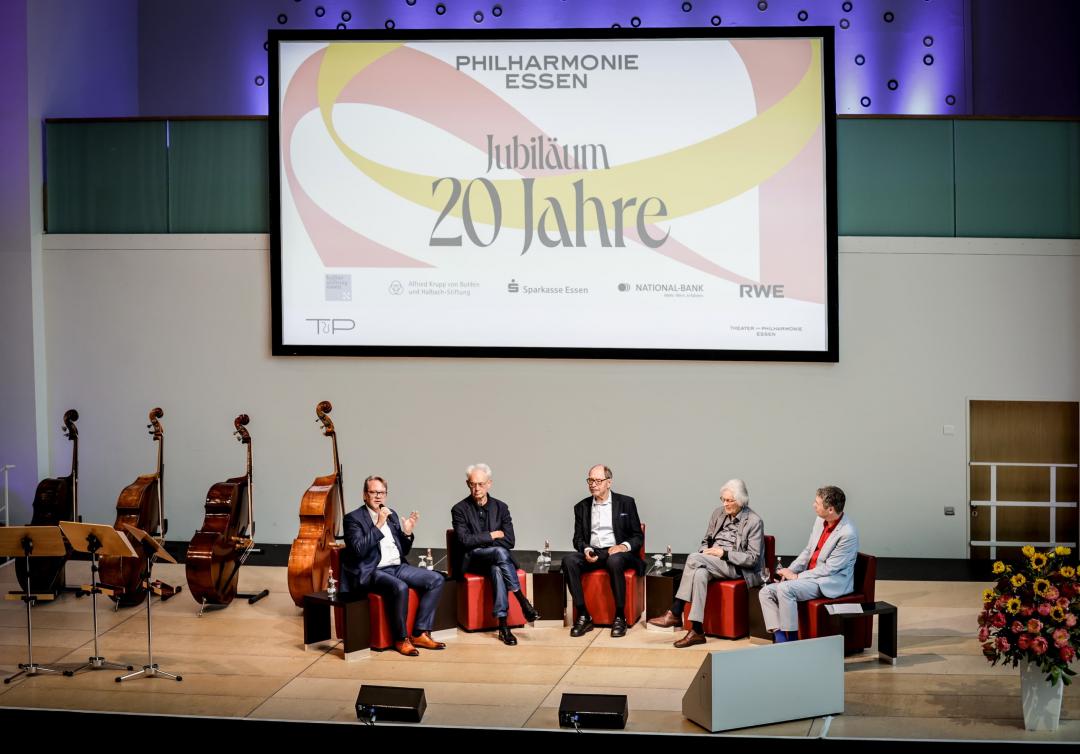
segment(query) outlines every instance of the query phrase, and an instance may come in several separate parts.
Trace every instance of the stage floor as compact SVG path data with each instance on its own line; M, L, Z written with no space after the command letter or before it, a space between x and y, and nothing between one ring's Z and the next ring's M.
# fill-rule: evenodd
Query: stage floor
M285 567L245 566L241 573L242 591L272 590L270 596L253 606L243 601L199 617L187 590L154 608L154 659L162 669L183 675L182 683L159 678L114 682L117 671L86 671L71 678L43 675L0 686L0 706L322 721L355 721L354 701L361 683L425 687L428 703L424 725L517 728L558 728L557 707L563 692L626 693L630 710L627 731L709 734L681 716L681 699L706 651L726 651L751 646L751 642L710 639L706 645L678 651L670 645L677 635L636 626L621 640L600 629L576 640L552 624L515 631L520 645L506 648L490 633L455 633L446 650L409 659L388 651L345 662L338 641L303 649L301 615L288 596ZM846 660L844 715L749 728L731 733L796 737L1049 741L1080 741L1080 684L1065 688L1061 728L1053 733L1027 733L1023 728L1017 670L991 667L979 652L975 622L984 582L878 581L877 598L899 606L899 660L896 666L878 663L876 649ZM89 599L67 595L33 610L35 662L75 667L93 653ZM102 653L108 660L142 666L146 660L146 621L143 607L114 611L106 598L99 613ZM0 674L7 678L26 659L25 612L20 602L0 602ZM185 584L183 566L157 565L154 575L170 583ZM0 589L17 589L13 566L0 567ZM88 564L70 563L68 583L78 583ZM784 679L770 678L758 682L779 685Z

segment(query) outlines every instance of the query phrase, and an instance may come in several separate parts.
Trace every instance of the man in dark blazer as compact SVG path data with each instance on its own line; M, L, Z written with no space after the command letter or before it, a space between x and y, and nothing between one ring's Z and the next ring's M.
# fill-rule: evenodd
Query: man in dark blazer
M502 501L488 495L492 482L490 466L481 463L468 466L466 481L470 494L452 507L451 514L453 527L458 540L465 551L462 567L463 572L485 575L491 579L495 592L493 612L499 623L498 636L505 645L517 645L517 640L507 625L508 593L512 593L519 603L527 621L534 622L540 616L522 593L517 573L518 566L510 552L515 544L513 524L508 506Z
M689 601L691 629L674 644L678 649L705 643L703 624L708 586L711 580L743 578L749 588L760 586L764 581L764 531L762 519L748 507L749 495L745 483L739 479L732 479L725 483L720 492L722 505L713 511L699 550L688 557L672 607L664 614L648 621L650 625L665 628L682 627L684 607Z
M414 540L414 530L419 514L415 511L403 520L385 504L388 486L384 479L378 476L369 476L364 482L363 498L365 505L344 517L345 546L340 555L342 592L372 591L380 595L387 601L395 649L404 656L419 656L417 647L434 650L446 648L444 643L433 640L430 634L444 581L442 573L418 568L409 564L406 558ZM411 639L407 631L409 587L416 589L420 597Z
M581 580L582 573L602 569L608 571L615 605L615 616L611 628L611 635L616 638L625 636L627 628L624 609L626 594L624 571L633 567L639 574L644 572L644 563L637 553L644 543L634 497L611 492L613 473L606 465L595 465L588 471L587 482L591 495L576 504L574 509L575 525L573 543L575 551L562 559L562 570L578 616L570 632L573 637L580 637L595 627L585 604Z

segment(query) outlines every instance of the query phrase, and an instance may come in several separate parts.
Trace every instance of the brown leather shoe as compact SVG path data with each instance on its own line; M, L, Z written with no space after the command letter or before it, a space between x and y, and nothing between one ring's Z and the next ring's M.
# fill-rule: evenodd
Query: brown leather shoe
M706 643L706 637L702 634L698 634L691 629L680 639L674 642L674 646L677 648L683 648Z
M419 652L408 638L402 639L404 640L394 642L394 649L402 655L414 657L419 656Z
M441 650L445 648L446 644L432 639L429 632L423 632L421 635L412 637L411 642L414 647L431 650Z
M674 615L671 610L667 610L663 615L648 620L648 624L656 627L665 628L673 628L682 626L682 620Z

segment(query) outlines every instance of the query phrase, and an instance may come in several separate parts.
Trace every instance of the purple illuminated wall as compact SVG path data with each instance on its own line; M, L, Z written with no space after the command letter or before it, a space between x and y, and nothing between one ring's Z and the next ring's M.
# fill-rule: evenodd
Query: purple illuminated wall
M965 0L648 0L243 0L188 0L182 3L144 1L140 7L140 97L142 114L266 114L266 28L420 29L425 28L466 29L660 27L834 26L836 30L837 109L843 114L968 114L970 109L965 59Z
M1080 115L1080 46L1076 43L1080 13L1079 0L756 0L372 0L216 0L141 0L139 8L139 96L142 115L233 115L266 113L266 55L263 45L267 28L458 28L511 29L517 28L702 27L833 25L836 29L837 110L840 114L1043 115Z
M973 109L975 113L1013 116L1037 115L1080 117L1080 3L1076 0L1041 0L1037 2L1017 2L1013 0L979 0L974 3L971 28L973 80Z

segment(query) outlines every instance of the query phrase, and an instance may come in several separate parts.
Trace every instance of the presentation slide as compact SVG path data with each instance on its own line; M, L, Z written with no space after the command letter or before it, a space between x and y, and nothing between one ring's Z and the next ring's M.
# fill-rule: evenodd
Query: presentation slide
M835 290L835 218L830 219L833 124L829 37L768 37L710 37L354 39L323 32L302 39L271 39L273 156L275 353L435 354L835 360Z

